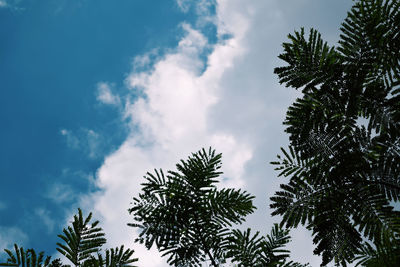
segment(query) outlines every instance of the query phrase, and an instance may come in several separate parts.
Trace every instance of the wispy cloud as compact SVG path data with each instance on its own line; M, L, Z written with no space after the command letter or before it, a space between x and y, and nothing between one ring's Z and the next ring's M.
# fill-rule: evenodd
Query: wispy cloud
M70 202L74 200L76 196L75 195L74 191L71 186L66 184L60 183L56 183L48 187L46 194L45 192L45 197L57 203L61 204L66 202Z
M0 211L6 209L7 207L7 205L3 202L0 201Z
M23 246L27 244L28 240L28 237L26 233L25 233L20 229L16 227L10 227L0 226L0 239L1 249L8 248L8 249L12 249L13 245L16 244L19 246Z
M0 8L4 8L8 6L7 2L4 0L0 0Z
M19 6L21 6L21 0L0 0L0 9L2 8L6 8L10 10L17 11L23 11L24 9L24 8Z
M77 150L81 150L87 154L89 158L97 158L103 156L104 143L102 143L103 139L101 135L93 130L83 128L74 133L72 130L62 129L60 130L60 134L66 138L66 142L68 146L72 149Z
M60 132L61 135L65 136L67 143L68 146L73 149L78 149L80 146L80 141L72 132L72 131L65 129L61 129Z
M185 12L188 12L191 4L191 0L176 0L176 2L178 6L181 10L181 11Z
M97 99L102 103L106 104L119 106L121 104L120 99L118 95L114 95L112 92L113 85L105 82L99 82L97 86Z
M36 208L34 212L36 216L38 216L44 225L47 230L48 233L52 233L54 229L55 223L55 221L53 220L49 210L47 210L43 208Z

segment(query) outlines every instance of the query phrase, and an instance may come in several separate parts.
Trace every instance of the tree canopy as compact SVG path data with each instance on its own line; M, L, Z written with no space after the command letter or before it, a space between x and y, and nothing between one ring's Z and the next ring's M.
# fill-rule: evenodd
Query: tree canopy
M398 202L400 195L400 48L400 2L393 0L357 0L342 25L338 47L329 46L317 31L312 28L306 38L304 28L289 35L289 42L283 44L284 51L279 57L288 65L274 69L282 84L302 91L303 96L299 98L289 107L284 124L290 139L289 149L283 149L275 164L280 176L290 177L289 182L281 185L281 190L271 197L273 214L282 216L282 225L291 228L302 224L312 231L315 245L314 253L323 255L323 266L333 260L343 265L354 260L356 255L366 252L364 240L369 240L378 248L382 242L398 242L400 213L393 206L393 202Z
M254 197L248 193L239 189L217 189L218 178L221 174L221 154L218 154L211 147L207 151L203 149L193 154L186 160L182 160L176 166L177 171L168 171L166 176L162 170L146 174L141 193L133 199L132 206L129 210L133 217L134 223L127 224L139 229L140 233L137 242L144 243L146 247L151 248L154 244L172 266L202 266L202 263L209 262L216 267L228 262L236 263L240 266L279 266L294 267L307 266L289 260L290 252L284 248L290 239L289 232L275 224L270 234L264 237L258 231L252 236L250 228L243 232L232 227L245 221L245 216L252 213L255 209L252 203Z
M195 266L209 259L213 266L218 266L225 258L224 248L227 244L229 231L228 227L244 221L244 217L252 212L255 208L252 203L253 196L238 189L217 189L216 184L218 182L217 177L221 174L219 170L221 166L221 155L210 148L208 151L202 150L193 154L186 161L182 161L176 165L177 171L169 171L166 176L162 170L155 170L154 174L149 173L144 177L147 182L143 183L142 193L135 197L129 212L133 215L134 223L128 224L141 230L138 241L145 244L148 249L155 243L159 250L169 257L168 262L174 265Z

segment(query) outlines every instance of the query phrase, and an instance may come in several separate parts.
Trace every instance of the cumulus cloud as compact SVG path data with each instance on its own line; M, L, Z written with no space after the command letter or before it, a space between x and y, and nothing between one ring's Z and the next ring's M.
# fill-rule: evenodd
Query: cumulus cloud
M296 93L280 87L272 73L274 67L280 64L276 58L287 33L292 31L292 22L301 25L300 21L288 21L288 14L300 6L309 9L313 1L283 3L276 1L217 0L215 13L200 14L199 21L212 15L217 31L218 43L211 45L199 26L182 23L184 35L175 49L164 55L157 56L155 62L146 56L136 58L136 64L143 66L151 63L151 68L134 68L125 81L132 94L124 100L124 118L128 120L132 130L129 136L117 150L107 157L97 173L96 182L101 191L82 198L82 205L89 210L93 210L101 221L112 246L123 244L134 247L141 266L167 266L156 250L147 251L141 246L133 243L136 233L125 225L132 220L127 212L131 198L139 193L143 175L154 168L173 169L176 162L203 147L213 146L217 151L223 153L224 187L241 187L256 195L257 212L248 219L245 225L267 233L275 220L269 217L268 199L278 187L279 181L268 162L274 160L279 148L287 143L287 138L283 133L282 123L287 107L297 97ZM312 254L310 235L303 230L295 231L293 260L309 262L314 266L319 264L320 260ZM192 1L178 1L178 5L185 10ZM211 48L206 60L201 56ZM199 1L198 9L206 1Z
M107 232L112 232L110 239L115 246L119 242L130 244L134 238L133 233L126 235L125 231L116 230L126 228L129 217L126 211L132 196L138 194L143 174L156 167L172 168L178 160L203 147L213 146L220 152L224 152L226 186L241 187L244 183L242 176L246 162L252 157L251 149L246 145L229 133L222 131L214 131L210 132L207 126L209 109L218 102L218 83L225 69L233 65L234 56L240 54L240 50L236 50L234 39L228 44L219 46L216 53L211 58L206 71L202 72L204 62L199 57L208 44L207 39L198 31L186 24L182 25L185 35L174 52L168 54L155 64L153 69L147 72L131 73L127 82L133 94L138 88L145 96L128 101L125 107L125 117L129 119L131 124L138 127L117 151L108 157L98 172L97 179L98 185L103 191L93 196L94 210L103 217L103 225ZM159 266L162 262L157 252L150 255L141 247L135 248L141 252L136 254L140 257L142 266ZM226 58L221 58L220 53L227 54ZM220 66L222 59L224 64Z

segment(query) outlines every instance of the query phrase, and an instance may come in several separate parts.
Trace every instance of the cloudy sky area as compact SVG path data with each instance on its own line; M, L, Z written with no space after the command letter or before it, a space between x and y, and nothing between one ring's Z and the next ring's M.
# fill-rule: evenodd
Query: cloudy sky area
M223 169L222 186L243 188L256 196L255 204L258 209L243 226L267 233L278 219L270 217L269 198L278 187L280 181L269 162L275 159L280 147L288 144L282 123L287 108L297 95L294 90L280 86L272 70L281 64L277 57L288 34L303 26L317 28L328 42L333 43L338 39L338 29L352 3L348 0L329 1L325 0L123 0L117 1L95 0L0 0L0 117L2 124L0 135L0 244L2 250L14 243L55 254L56 236L68 222L78 207L94 212L94 217L100 220L111 246L122 244L135 247L140 266L167 266L156 251L148 251L133 243L135 232L125 225L131 220L127 212L132 197L138 194L143 175L155 168L172 169L177 161L202 148L211 146L223 154ZM312 255L312 243L308 232L300 229L292 232L292 259L318 266L321 259Z

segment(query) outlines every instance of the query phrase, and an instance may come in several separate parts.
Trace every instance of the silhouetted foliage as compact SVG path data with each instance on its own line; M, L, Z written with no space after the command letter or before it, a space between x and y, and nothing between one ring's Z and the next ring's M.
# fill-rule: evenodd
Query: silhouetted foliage
M193 154L186 161L182 160L176 166L178 171L170 171L165 176L162 170L149 173L144 177L146 181L139 196L134 198L133 207L128 211L133 215L135 223L127 224L140 229L139 237L136 242L144 243L147 248L151 248L154 244L164 256L168 256L168 262L175 266L199 266L203 263L209 261L212 266L220 266L228 261L236 263L240 266L275 266L298 267L309 266L288 261L289 253L284 247L290 241L289 231L275 225L270 234L265 237L259 237L259 231L252 237L249 229L245 232L230 229L235 224L242 223L245 216L253 212L255 208L252 203L253 196L238 189L217 189L218 177L223 173L219 171L221 164L221 155L210 148L207 152L203 149Z
M362 0L356 2L342 25L338 48L329 47L316 30L312 28L307 39L303 29L289 36L290 42L283 44L284 52L278 57L286 62L287 66L275 68L275 72L279 77L279 81L289 87L302 90L303 96L299 98L289 107L284 124L290 139L289 150L282 149L283 156L278 156L278 161L271 163L276 165L280 176L290 177L289 183L281 185L281 190L271 197L273 214L282 216L281 224L291 228L302 224L312 231L316 254L322 254L324 265L333 260L343 265L353 260L365 246L363 238L370 240L379 249L383 236L390 236L389 242L398 242L399 234L398 230L399 212L394 210L391 201L399 202L400 193L400 2L395 0Z
M91 212L85 220L83 217L81 209L78 209L78 215L74 215L74 219L71 226L63 229L63 234L57 235L65 242L61 243L57 243L57 250L67 258L76 266L80 266L84 261L90 258L93 253L97 253L102 245L106 243L105 235L100 227L97 227L99 221L96 221L90 224L89 223L93 214Z
M101 254L97 254L97 258L93 257L90 259L84 262L83 266L92 267L134 267L136 266L130 264L139 260L135 258L131 258L134 252L133 250L129 249L124 250L124 246L123 245L119 248L114 248L116 249L111 248L109 251L107 248L106 253L104 258Z
M63 242L57 244L57 250L67 258L74 266L91 267L136 267L132 263L138 261L138 258L132 258L134 251L130 249L124 250L124 246L117 248L106 249L104 258L100 251L101 246L106 243L105 235L102 229L98 227L99 221L91 222L92 212L84 219L81 209L78 209L78 215L74 215L74 219L71 226L63 229L63 234L58 235ZM64 265L59 258L50 262L51 256L44 256L44 252L37 253L32 249L25 250L15 244L14 247L15 253L7 249L4 249L8 256L6 263L0 263L1 266L36 267L70 267L70 265Z
M259 232L257 232L253 235L251 235L251 229L245 230L247 231L233 230L229 238L229 244L227 247L227 257L230 258L232 262L237 263L241 266L265 266L270 267L274 266L297 267L305 267L309 264L304 265L290 261L286 261L290 258L290 251L284 248L290 241L289 231L283 229L276 224L275 224L271 231L271 233L265 237L263 236L259 236Z
M49 256L44 257L44 252L37 253L32 249L30 249L24 250L23 247L19 247L15 243L14 247L14 251L12 251L7 249L3 250L7 253L8 257L7 261L4 263L0 263L0 266L11 266L32 267L46 267L51 266L50 263L51 257Z
M253 212L255 208L252 203L253 196L238 189L216 189L217 178L220 176L221 154L217 154L211 148L207 151L202 150L194 154L185 161L183 160L176 165L178 171L169 171L166 176L162 170L149 173L145 176L146 181L143 185L142 192L135 198L129 211L133 216L135 222L128 225L141 229L137 242L144 243L147 248L151 248L154 244L164 256L168 256L168 262L176 266L199 266L201 262L209 260L214 267L225 260L225 248L227 244L230 226L243 222L245 216Z

